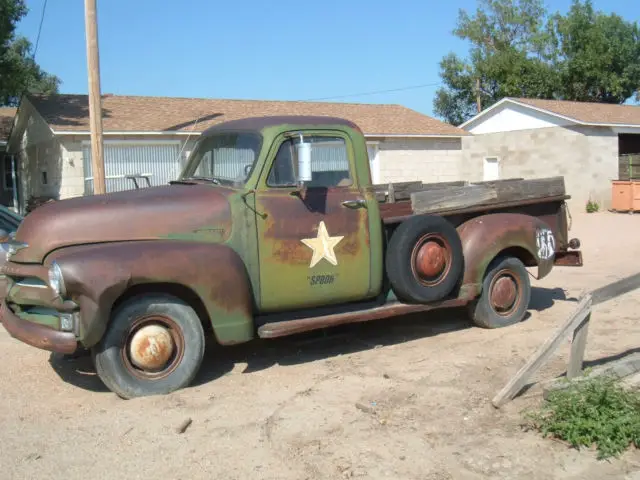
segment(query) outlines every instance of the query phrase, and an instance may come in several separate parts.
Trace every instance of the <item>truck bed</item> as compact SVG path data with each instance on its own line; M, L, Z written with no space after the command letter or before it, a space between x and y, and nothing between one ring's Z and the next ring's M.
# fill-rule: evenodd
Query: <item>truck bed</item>
M397 223L415 214L434 214L446 216L462 215L472 213L490 213L494 211L521 211L538 216L548 209L541 206L545 204L557 212L558 207L571 196L566 195L564 176L526 180L521 178L513 178L495 181L471 182L463 181L431 183L424 183L419 181L382 184L376 184L372 187L380 204L380 213L385 224Z

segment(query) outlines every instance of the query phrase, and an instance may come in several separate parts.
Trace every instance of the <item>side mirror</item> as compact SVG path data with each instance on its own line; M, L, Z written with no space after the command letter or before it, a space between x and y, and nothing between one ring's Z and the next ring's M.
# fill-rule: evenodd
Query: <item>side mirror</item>
M300 185L304 182L312 180L311 163L311 144L304 142L301 135L301 141L296 145L298 164L297 180Z

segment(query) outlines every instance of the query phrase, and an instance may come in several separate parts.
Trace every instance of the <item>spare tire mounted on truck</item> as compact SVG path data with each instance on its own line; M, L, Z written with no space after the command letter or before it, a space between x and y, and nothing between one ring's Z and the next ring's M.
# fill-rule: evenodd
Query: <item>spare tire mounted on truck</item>
M442 216L430 215L416 215L402 222L393 233L389 241L385 264L390 284L398 299L406 302L425 303L441 300L448 296L458 284L464 269L464 258L461 240L454 226Z

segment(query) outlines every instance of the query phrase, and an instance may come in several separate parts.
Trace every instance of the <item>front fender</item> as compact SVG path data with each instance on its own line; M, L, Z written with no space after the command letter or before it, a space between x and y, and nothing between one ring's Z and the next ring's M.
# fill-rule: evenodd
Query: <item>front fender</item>
M157 283L177 284L189 288L200 298L210 319L218 343L229 344L250 340L254 336L253 319L253 302L247 273L243 262L236 252L224 245L174 240L124 242L64 248L48 256L46 263L50 264L54 260L60 265L68 294L79 303L81 310L80 336L84 346L90 347L98 342L106 329L113 304L128 288L138 285Z
M489 264L498 254L507 249L513 249L514 253L525 262L525 266L538 266L537 278L542 279L552 270L556 243L553 232L548 224L536 217L524 214L506 213L497 213L476 217L460 225L457 230L462 242L465 264L465 271L462 284L467 285L473 285L480 288L484 275Z

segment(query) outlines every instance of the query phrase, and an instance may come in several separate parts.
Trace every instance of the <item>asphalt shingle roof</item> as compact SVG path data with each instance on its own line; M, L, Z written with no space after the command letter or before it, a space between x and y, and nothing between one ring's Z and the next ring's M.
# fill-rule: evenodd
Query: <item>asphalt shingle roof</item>
M588 102L562 101L520 98L513 98L514 101L541 109L585 123L635 125L640 126L640 106L611 104Z
M241 100L103 95L102 103L103 113L103 131L139 132L144 131L192 131L201 132L211 126L225 121L257 116L286 115L314 115L340 117L355 122L367 135L440 135L465 136L470 134L457 127L399 105L387 105L284 101ZM30 96L29 99L54 131L90 131L88 97L84 95L59 94L50 96Z

